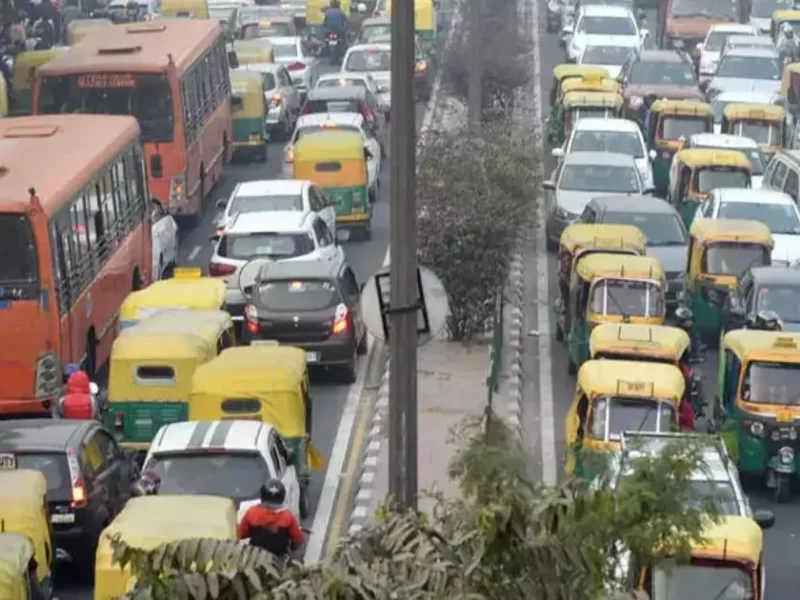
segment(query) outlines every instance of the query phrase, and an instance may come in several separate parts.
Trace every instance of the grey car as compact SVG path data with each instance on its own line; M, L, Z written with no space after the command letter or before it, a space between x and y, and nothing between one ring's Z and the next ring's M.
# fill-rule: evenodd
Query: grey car
M800 270L783 266L761 266L752 268L741 277L737 286L727 299L727 305L723 313L723 334L730 330L753 326L759 313L763 311L771 311L776 313L783 323L782 330L790 332L800 332L800 303L797 299L800 295Z
M707 88L708 97L712 98L724 92L756 92L772 94L780 93L783 65L776 50L767 48L734 48L723 55Z
M675 309L679 301L680 293L684 290L686 278L688 235L682 219L673 206L658 197L626 195L622 196L603 196L590 201L578 221L589 224L617 224L632 225L640 229L647 239L648 254L660 260L666 273L668 284L666 301L668 309Z
M605 195L640 195L653 192L651 188L645 188L634 159L630 155L602 152L573 152L566 155L556 168L550 180L544 182L543 187L548 193L546 231L548 248L556 249L563 230L580 216L589 202L594 198Z

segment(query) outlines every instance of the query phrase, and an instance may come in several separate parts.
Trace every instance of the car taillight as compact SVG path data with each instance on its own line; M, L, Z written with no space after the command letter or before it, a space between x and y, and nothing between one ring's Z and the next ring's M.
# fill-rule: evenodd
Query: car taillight
M338 39L338 35L335 33L331 33L328 35L328 39L331 40L336 40Z
M210 262L208 268L209 276L214 277L225 276L233 274L236 270L236 266L222 263Z
M71 480L72 496L72 507L80 507L86 505L86 491L84 481L82 477L77 459L73 450L69 449L67 453L68 466Z
M293 148L287 148L285 151L285 162L289 163L293 162L294 155Z
M246 324L248 331L252 334L259 334L258 311L254 305L250 304L245 307L244 313Z
M343 304L339 304L336 308L332 330L333 334L340 334L348 332L351 329L352 321L350 310Z
M308 104L310 103L305 103L301 111L301 115L306 115L311 114L312 110L310 105Z
M427 61L424 60L420 60L415 63L415 72L417 73L421 73L426 71L427 69Z
M272 96L271 101L273 105L279 105L283 102L283 97L281 93L276 93Z
M364 104L361 110L362 114L365 119L369 120L373 118L373 114L371 110L368 105Z
M122 430L124 426L124 413L120 412L116 412L114 415L114 430Z
M306 65L304 63L300 62L297 62L290 64L287 66L287 70L292 71L299 71L305 69Z

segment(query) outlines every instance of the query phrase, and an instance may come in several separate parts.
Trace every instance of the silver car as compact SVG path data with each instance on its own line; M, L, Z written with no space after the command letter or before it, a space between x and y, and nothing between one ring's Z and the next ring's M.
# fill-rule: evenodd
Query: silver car
M387 43L378 43L376 44L358 44L349 48L342 62L342 73L348 74L353 73L368 73L373 76L378 86L378 101L381 106L391 106L391 45Z
M779 93L781 88L781 77L783 69L783 64L776 50L767 48L745 48L741 47L732 49L722 56L712 78L707 87L709 99L725 92L746 92Z
M293 37L278 37L270 38L274 50L276 62L285 66L289 73L293 83L300 93L301 101L304 100L309 90L313 88L318 75L319 67L319 60L312 55L300 36Z
M629 155L604 152L574 152L565 156L556 168L551 178L543 183L543 187L548 193L546 229L547 244L551 248L556 248L564 229L579 218L588 203L597 196L626 194L631 195L650 194L653 188L645 188L634 158Z

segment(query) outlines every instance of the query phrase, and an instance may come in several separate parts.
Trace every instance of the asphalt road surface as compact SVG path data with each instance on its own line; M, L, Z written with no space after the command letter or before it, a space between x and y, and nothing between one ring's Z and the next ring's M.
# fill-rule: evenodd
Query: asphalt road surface
M791 503L780 505L773 502L758 482L748 483L746 489L754 509L769 509L776 515L776 525L765 533L766 597L770 600L796 600L798 574L791 575L797 568L798 535L800 537L800 489L796 492ZM575 387L575 378L567 374L567 358L564 346L552 337L549 345L552 350L551 363L552 367L553 411L558 473L563 474L564 420L573 396ZM552 81L553 68L566 61L564 51L559 45L558 35L547 33L545 27L545 2L539 2L539 42L542 97L546 103ZM704 376L704 388L707 398L712 398L715 390L718 360L717 352L709 350L700 369ZM547 263L547 276L551 300L555 298L557 288L555 255L550 254ZM652 41L657 39L657 13L651 10L646 12ZM545 160L544 175L546 180L556 165L546 148L547 156ZM544 104L545 118L548 106Z
M269 148L268 159L265 163L243 163L235 162L227 167L224 178L208 197L204 217L196 228L181 233L178 266L193 266L206 268L212 252L211 236L213 219L216 213L215 200L228 197L237 183L252 180L281 178L284 141L274 136ZM368 278L382 265L387 251L389 238L389 201L388 160L384 162L380 197L374 208L371 241L345 242L346 256L360 283ZM334 378L323 372L313 374L311 395L314 403L313 420L313 442L324 456L330 456L339 423L350 386L335 382ZM80 585L69 577L69 570L66 566L59 573L55 595L63 600L83 600L92 598L92 587ZM311 529L325 474L317 471L312 477L310 492L310 517L304 521L303 526ZM417 129L421 123L426 106L420 103L417 107ZM339 70L324 62L320 74Z

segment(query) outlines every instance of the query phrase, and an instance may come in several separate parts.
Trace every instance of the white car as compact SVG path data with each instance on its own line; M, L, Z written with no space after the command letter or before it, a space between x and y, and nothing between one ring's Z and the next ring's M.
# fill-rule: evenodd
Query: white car
M314 87L315 82L318 76L319 62L307 49L301 37L275 37L269 38L275 54L275 62L284 65L288 71L293 83L298 90L302 100L310 89Z
M726 150L739 150L750 162L752 167L751 178L752 189L758 189L762 187L762 180L768 161L759 144L752 139L736 135L722 134L703 133L690 136L685 143L684 148L702 148ZM670 177L677 177L676 161L673 156L673 161L671 165Z
M795 4L794 0L753 0L750 3L750 9L749 24L759 30L759 32L765 35L770 35L772 26L772 16L776 10L788 10L790 11L795 9Z
M603 67L607 70L611 78L617 78L628 59L640 46L638 39L629 36L595 35L589 35L586 44L577 62L582 65Z
M758 36L758 30L754 27L750 25L734 23L723 23L712 25L709 30L704 41L697 44L696 48L699 53L699 74L707 76L713 75L718 65L722 50L727 38L731 36Z
M730 92L753 92L779 94L781 89L781 78L783 70L783 63L776 50L768 48L743 48L739 47L728 51L720 58L717 68L707 86L707 96L712 98L721 93Z
M377 84L378 92L377 100L381 106L391 107L391 45L387 43L379 43L377 44L358 44L350 47L343 58L341 72L348 75L353 74L370 74Z
M728 51L737 48L775 48L775 44L771 37L764 35L752 36L754 35L732 35L727 37L720 53L724 55Z
M151 217L152 247L152 272L154 280L169 277L177 264L178 254L178 227L175 220L163 207L158 201L152 202Z
M604 152L629 155L634 159L644 188L653 188L653 178L651 158L648 154L645 141L638 125L633 121L625 119L609 118L596 118L588 117L579 120L574 126L570 136L566 143L564 148L554 148L552 154L556 159L572 152Z
M577 18L573 32L566 43L567 57L570 62L576 62L580 56L588 42L589 37L594 35L613 36L619 38L625 37L634 40L637 48L641 47L647 35L644 31L640 32L636 19L630 9L620 6L590 5L582 8Z
M285 179L257 180L242 182L236 185L228 199L219 199L216 203L219 213L214 222L217 234L222 234L239 214L260 213L271 211L283 212L294 211L301 213L317 213L325 222L332 233L336 235L335 207L320 188L310 181L289 178Z
M259 420L222 420L218 421L185 421L162 426L153 438L143 465L143 472L153 473L161 477L159 493L181 495L210 495L230 498L238 504L238 519L241 520L248 508L260 502L260 486L270 479L281 479L286 489L285 506L299 519L308 515L308 497L307 486L300 483L293 458L276 428Z
M768 226L772 232L774 244L772 252L772 264L790 264L800 259L800 211L791 196L783 192L765 189L718 188L711 191L695 213L695 220L704 219L738 219L758 221Z
M289 142L284 149L283 173L284 177L291 177L293 172L294 144L306 134L326 129L346 130L359 132L364 140L364 146L369 152L367 163L368 179L368 191L371 204L379 199L380 178L382 159L380 144L375 136L371 134L365 126L365 118L360 113L316 113L314 114L301 116L298 120L296 128Z

